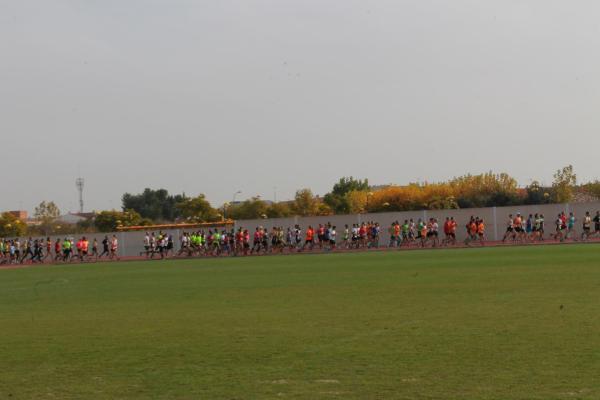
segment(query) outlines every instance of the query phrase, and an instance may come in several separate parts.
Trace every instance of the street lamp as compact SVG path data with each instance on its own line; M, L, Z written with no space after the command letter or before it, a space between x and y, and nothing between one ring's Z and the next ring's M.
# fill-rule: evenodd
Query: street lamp
M236 197L237 195L243 193L241 192L243 191L239 190L237 191L233 194L232 203L235 203Z
M373 192L369 192L367 193L366 204L367 211L368 213L369 203L369 199L373 196Z
M227 208L231 205L229 204L231 203L227 202L223 204L223 220L227 219L226 218L226 216Z
M226 218L226 209L231 205L235 203L236 197L237 195L243 193L241 192L243 191L239 190L235 192L232 197L232 202L230 203L225 203L223 206L223 220L227 219Z

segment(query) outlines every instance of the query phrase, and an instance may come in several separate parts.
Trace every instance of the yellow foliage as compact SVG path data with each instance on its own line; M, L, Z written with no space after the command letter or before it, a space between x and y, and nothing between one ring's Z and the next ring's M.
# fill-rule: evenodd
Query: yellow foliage
M496 195L501 194L509 196L517 195L517 181L506 174L494 174L490 172L479 175L468 175L452 179L448 182L418 184L414 183L406 186L390 186L372 193L367 203L368 210L373 212L380 211L394 211L428 209L441 209L458 208L458 199L467 199L474 204L479 204Z
M355 190L345 194L348 202L348 210L350 214L359 213L365 211L367 202L368 195L368 191L359 191Z

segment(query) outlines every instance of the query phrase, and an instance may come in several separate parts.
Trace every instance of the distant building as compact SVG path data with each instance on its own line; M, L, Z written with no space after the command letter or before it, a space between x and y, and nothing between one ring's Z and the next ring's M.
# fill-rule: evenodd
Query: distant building
M63 215L62 215L55 221L65 224L77 224L77 223L89 220L94 219L96 215L96 213L92 212L90 213L70 213Z
M20 211L8 211L8 213L12 215L21 220L27 220L28 218L28 212L23 210L18 210Z
M373 185L369 187L369 190L372 191L376 191L386 189L395 185L389 184L382 184L380 185Z

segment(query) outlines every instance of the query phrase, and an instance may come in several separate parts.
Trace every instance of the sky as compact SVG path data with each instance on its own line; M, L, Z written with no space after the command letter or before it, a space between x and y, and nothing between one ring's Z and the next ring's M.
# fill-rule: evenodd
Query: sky
M600 2L593 0L437 0L223 0L203 1L161 0L0 0L0 167L3 171L0 210L30 209L43 200L56 202L63 212L78 210L76 177L85 178L85 210L119 209L123 192L138 193L147 187L192 195L204 193L215 206L231 200L236 191L238 200L261 194L263 199L291 199L297 189L307 187L322 195L342 176L366 177L373 184L444 180L467 173L508 172L524 186L536 178L549 185L556 170L571 163L581 181L600 178L597 150L600 146L600 23Z

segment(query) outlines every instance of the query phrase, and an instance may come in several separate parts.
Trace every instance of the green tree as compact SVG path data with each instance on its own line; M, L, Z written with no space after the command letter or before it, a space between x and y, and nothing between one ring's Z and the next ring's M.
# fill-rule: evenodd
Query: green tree
M39 231L44 234L49 234L52 230L52 224L57 220L60 215L60 210L53 201L47 202L43 201L34 209L34 217L40 221Z
M550 194L551 190L549 188L543 187L541 185L538 181L534 181L526 187L526 193L525 204L543 204L550 203L552 200Z
M269 214L267 214L269 207L269 205L258 197L254 197L240 203L234 205L230 205L226 210L228 217L234 219L252 219L263 218Z
M218 210L214 209L206 199L205 195L201 194L193 198L186 198L178 203L177 203L176 207L180 216L188 221L201 222L211 222L219 220L221 216Z
M600 181L596 180L592 182L589 182L581 186L582 189L590 195L597 197L595 198L600 198Z
M457 201L452 197L443 197L435 196L430 199L428 203L426 203L426 208L430 210L458 209L459 207Z
M135 211L140 214L143 218L148 218L154 221L165 222L171 222L180 216L177 204L185 200L186 198L185 194L173 196L169 194L167 190L163 189L154 190L147 187L141 194L135 194L125 193L122 197L122 209L126 210L130 209Z
M291 216L293 213L288 204L283 202L274 203L269 205L266 211L266 215L270 218L282 218Z
M351 199L347 196L352 192L368 192L369 188L368 179L360 180L355 179L352 177L343 177L334 185L332 191L324 196L323 201L337 214L347 214L351 212L351 206L352 208Z
M295 198L292 209L297 215L304 216L309 216L318 215L319 211L319 207L320 201L315 197L310 189L304 188L306 189L301 189L296 192Z
M110 232L116 230L117 227L122 226L133 226L140 225L142 218L139 213L133 210L119 211L111 210L113 211L101 211L96 217L94 223L97 229L101 232Z
M577 183L577 178L572 165L569 165L557 171L554 175L554 180L552 186L553 190L554 200L558 203L566 203L572 200L575 187Z
M0 215L0 237L16 237L25 235L27 231L27 227L26 224L11 213L5 212Z

